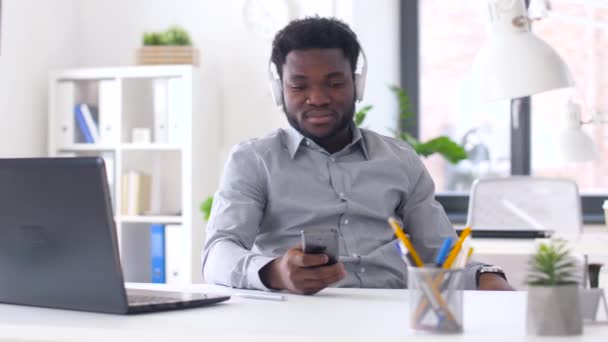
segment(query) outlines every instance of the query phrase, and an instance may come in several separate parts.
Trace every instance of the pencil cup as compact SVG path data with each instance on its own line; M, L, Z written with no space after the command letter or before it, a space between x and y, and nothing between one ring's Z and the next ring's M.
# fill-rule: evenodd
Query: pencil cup
M408 267L408 283L410 306L410 327L416 332L441 333L461 333L463 329L463 269L446 269L430 267Z

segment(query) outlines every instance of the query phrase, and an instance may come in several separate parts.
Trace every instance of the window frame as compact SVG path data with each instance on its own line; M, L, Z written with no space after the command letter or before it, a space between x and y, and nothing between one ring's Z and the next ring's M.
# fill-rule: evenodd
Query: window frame
M407 125L401 124L403 131L419 138L420 81L420 59L419 54L420 48L419 29L419 4L420 0L400 0L400 9L399 25L400 33L400 79L401 85L408 95L414 117ZM531 175L531 97L524 97L511 100L511 123L516 115L519 123L515 129L511 124L511 175ZM438 193L435 198L443 206L450 219L453 223L465 223L467 215L469 196L460 194L444 194ZM604 200L608 195L581 195L581 204L584 224L604 224L604 216L602 206Z

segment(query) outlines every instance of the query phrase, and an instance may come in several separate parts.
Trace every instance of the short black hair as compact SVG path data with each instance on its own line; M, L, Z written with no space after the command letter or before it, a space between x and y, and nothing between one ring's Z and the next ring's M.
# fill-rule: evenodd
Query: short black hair
M282 79L282 70L289 52L293 50L303 50L319 48L324 49L338 48L342 50L345 56L350 62L353 73L355 72L359 55L361 48L359 43L355 34L347 24L335 18L326 18L315 16L292 21L275 35L272 46L271 59L272 63L276 66L278 74Z

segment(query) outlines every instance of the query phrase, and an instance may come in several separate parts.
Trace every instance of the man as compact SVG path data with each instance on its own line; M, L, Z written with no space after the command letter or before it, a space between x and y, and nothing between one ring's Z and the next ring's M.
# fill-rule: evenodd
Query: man
M386 220L390 216L398 217L424 262L431 262L443 240L456 235L442 208L434 199L434 185L417 154L406 143L355 127L353 122L357 84L362 91L363 83L355 80L355 73L361 49L355 35L347 25L335 19L314 17L293 21L277 34L274 40L271 59L278 74L276 89L291 128L278 130L263 138L242 143L234 148L226 164L220 187L215 196L202 259L204 277L209 282L243 288L287 290L294 293L313 294L328 286L353 287L406 288L407 270L394 245L395 237ZM340 241L340 262L328 266L327 254L305 254L300 247L300 231L326 231L332 228L338 230ZM499 270L472 264L467 267L465 286L469 288L504 290L511 289Z

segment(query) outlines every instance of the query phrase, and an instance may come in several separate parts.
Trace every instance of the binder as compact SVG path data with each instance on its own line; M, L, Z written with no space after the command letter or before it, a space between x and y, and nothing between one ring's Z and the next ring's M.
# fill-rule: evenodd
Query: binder
M185 87L184 80L179 78L170 78L168 81L168 114L167 118L168 122L168 143L181 145L183 142L183 138L187 135L182 132L186 127L184 120L186 116L187 104L184 99L186 90Z
M80 104L76 104L74 107L74 112L75 120L79 128L79 130L82 136L82 142L87 143L93 143L95 142L92 134L88 126L83 113L82 108Z
M185 264L182 259L184 247L182 240L182 231L183 229L181 225L171 224L167 224L165 227L165 250L166 282L168 284L177 284L182 283L185 275L181 274L184 270L182 268Z
M75 86L74 82L60 82L57 84L56 107L58 129L57 132L60 132L57 143L59 147L63 147L73 145L75 138L75 132L74 128L75 124L74 108L75 100Z
M98 117L96 108L88 105L83 102L80 106L80 111L83 117L89 133L92 139L92 142L95 143L99 142L99 134L97 122L97 117Z
M152 224L150 227L150 240L151 274L151 283L165 283L165 228L163 224Z
M119 143L119 123L118 123L121 113L121 91L120 82L117 80L100 80L99 85L99 142L105 144L111 145Z
M164 79L155 79L153 82L153 99L154 121L154 143L168 143L168 105L169 107L168 98L168 79L162 78Z

